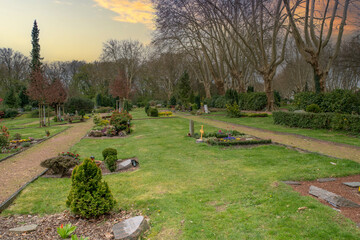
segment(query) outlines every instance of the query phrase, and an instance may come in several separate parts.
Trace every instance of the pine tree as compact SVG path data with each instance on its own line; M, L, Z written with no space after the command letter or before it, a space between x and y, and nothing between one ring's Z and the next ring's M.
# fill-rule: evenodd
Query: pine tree
M33 72L34 72L40 69L42 64L41 62L42 58L40 56L40 52L39 35L39 31L36 20L35 19L32 31L32 45L31 58L32 56L31 64L31 68Z
M179 86L179 92L180 98L183 104L189 101L189 97L191 90L189 76L189 75L186 70L180 79Z
M14 88L11 88L7 93L4 100L4 103L7 105L11 108L17 108L19 105L19 101L18 97L15 92Z

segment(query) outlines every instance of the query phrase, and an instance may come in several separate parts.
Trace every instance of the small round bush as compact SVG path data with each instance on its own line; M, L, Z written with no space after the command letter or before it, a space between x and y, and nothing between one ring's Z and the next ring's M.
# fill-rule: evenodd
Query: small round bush
M317 104L311 104L306 107L306 112L308 112L317 113L322 112L320 108Z
M95 218L107 213L111 211L115 205L116 202L106 182L102 181L102 176L101 169L96 166L95 162L88 158L83 161L82 165L77 166L73 171L72 176L72 182L71 189L66 202L67 207L71 207L70 208L72 212L86 218Z
M156 108L151 108L149 109L150 113L149 115L152 117L158 117L159 115L158 109Z
M14 140L21 140L22 136L21 134L17 133L15 134L14 135Z
M108 148L104 149L102 153L104 159L105 161L107 157L111 155L115 155L113 156L117 157L117 150L112 148Z
M117 156L115 155L110 155L106 157L105 162L106 165L108 169L112 172L114 172L116 170L116 166Z

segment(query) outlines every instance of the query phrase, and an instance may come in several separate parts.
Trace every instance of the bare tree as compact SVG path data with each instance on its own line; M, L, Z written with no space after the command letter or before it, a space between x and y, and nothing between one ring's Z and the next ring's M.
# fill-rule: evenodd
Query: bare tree
M326 89L326 79L330 69L339 52L343 34L346 23L350 0L344 0L342 5L339 0L326 0L322 1L308 0L296 0L292 5L289 0L283 0L288 14L293 36L299 51L308 63L313 67L314 75L314 80L316 92L324 92ZM327 46L328 46L332 39L333 32L338 26L338 31L333 53L328 55L323 65L321 62L321 58ZM336 21L341 21L337 27L336 25Z

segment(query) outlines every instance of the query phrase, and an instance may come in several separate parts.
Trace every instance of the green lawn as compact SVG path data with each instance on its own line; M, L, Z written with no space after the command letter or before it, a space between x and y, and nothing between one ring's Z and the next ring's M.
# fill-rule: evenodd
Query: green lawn
M226 116L219 116L220 112L215 113L217 114L203 115L202 116L210 119L214 119L237 124L248 126L274 131L280 132L297 134L318 139L357 146L360 146L360 136L350 136L345 133L326 130L321 129L319 130L306 129L298 128L292 128L284 126L274 124L272 116L261 118L252 118L248 117L236 118L230 118ZM226 111L221 113L226 114Z
M71 149L84 157L94 155L96 159L101 159L101 151L107 147L117 148L119 158L135 156L139 158L141 168L137 171L104 176L118 202L118 207L126 210L139 209L151 219L151 230L148 237L152 239L360 239L360 232L354 223L329 207L323 205L313 198L301 196L290 187L280 182L278 186L274 183L284 180L307 180L332 176L342 176L360 173L360 164L347 160L338 160L314 154L305 154L290 150L283 147L269 145L246 149L214 147L203 144L196 144L194 139L186 137L188 130L188 121L180 118L134 121L135 132L129 137L121 139L101 140L83 139ZM47 179L41 178L24 190L12 206L2 214L39 214L60 212L66 209L65 201L70 189L71 179ZM135 118L146 117L141 108L132 113ZM297 208L305 206L309 208L303 212L298 212ZM200 125L195 122L195 128L200 130ZM209 131L216 129L206 125ZM329 164L336 161L337 165Z

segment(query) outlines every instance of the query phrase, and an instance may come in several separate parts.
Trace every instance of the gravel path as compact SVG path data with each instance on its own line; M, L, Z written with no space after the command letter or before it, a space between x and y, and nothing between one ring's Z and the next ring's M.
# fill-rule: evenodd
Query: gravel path
M314 152L338 158L345 159L349 159L360 163L360 148L355 146L330 142L307 137L295 134L285 133L287 134L246 126L217 120L202 118L203 117L182 114L178 114L178 116L196 121L205 124L224 129L229 128L233 128L238 131L264 139L271 139L275 143L283 144L289 146L302 149L307 151Z
M56 156L61 152L68 151L70 147L75 144L83 138L89 129L93 126L93 120L89 120L83 123L79 123L75 124L67 130L52 138L31 148L30 149L0 163L0 203L4 202L8 198L26 183L45 170L39 164L44 160Z

